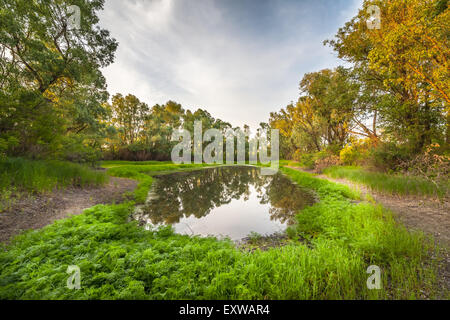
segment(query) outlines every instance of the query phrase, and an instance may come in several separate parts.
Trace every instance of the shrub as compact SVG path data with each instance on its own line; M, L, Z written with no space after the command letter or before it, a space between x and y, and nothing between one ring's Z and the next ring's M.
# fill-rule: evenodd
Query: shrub
M332 155L328 155L327 157L321 158L315 161L314 170L315 173L322 173L323 170L329 167L338 165L340 164L340 160L338 156Z
M402 145L398 145L392 142L387 142L379 144L376 148L372 149L370 153L370 164L376 168L380 169L384 171L397 170L401 164L411 159L409 151L407 147Z
M367 159L369 155L369 149L371 145L371 141L368 139L359 139L352 142L346 145L340 152L340 161L345 165L359 165Z
M296 151L294 156L294 160L297 161L300 166L306 169L312 170L317 173L320 173L324 169L330 166L336 165L340 163L339 157L335 156L331 151L325 150L315 153L303 153L302 154L300 150Z
M309 153L303 153L299 150L297 150L294 155L294 160L299 162L300 166L304 167L308 169L313 169L315 160L314 158L315 154Z
M438 187L448 187L449 176L450 172L450 157L445 155L440 155L439 152L440 144L431 144L426 149L424 153L416 156L411 160L403 162L400 166L407 175L417 176L425 179L431 182Z
M297 150L294 156L294 160L299 162L300 166L305 168L308 169L314 169L317 161L319 161L325 159L331 155L332 154L327 151L322 151L314 153L303 153L302 154L300 150Z
M1 138L0 136L0 159L5 158L9 150L19 144L19 140L15 137L14 136L10 136L7 138Z

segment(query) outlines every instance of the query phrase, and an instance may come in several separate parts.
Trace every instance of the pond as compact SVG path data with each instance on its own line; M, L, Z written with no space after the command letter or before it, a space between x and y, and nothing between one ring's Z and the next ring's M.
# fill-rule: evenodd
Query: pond
M182 234L207 236L226 237L236 240L244 238L253 232L263 235L269 235L284 231L288 225L294 223L294 218L299 210L314 203L314 195L310 192L300 188L289 179L280 173L269 176L260 175L260 168L249 166L223 166L192 171L156 176L146 204L139 209L134 215L135 219L148 226L172 225L176 232Z

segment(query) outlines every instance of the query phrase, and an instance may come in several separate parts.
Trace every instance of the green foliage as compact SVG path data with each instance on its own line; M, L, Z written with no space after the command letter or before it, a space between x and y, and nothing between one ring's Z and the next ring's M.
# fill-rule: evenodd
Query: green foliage
M55 150L54 157L57 159L79 163L85 163L94 164L102 157L100 150L93 145L96 143L96 138L89 135L81 134L71 134L69 135L62 136Z
M339 66L334 70L327 69L316 72L305 74L300 84L301 92L307 96L305 98L301 97L298 103L305 102L310 103L313 110L313 118L319 119L320 125L323 129L321 138L325 140L328 146L340 148L344 145L348 137L349 133L348 129L356 112L353 106L357 100L358 93L360 89L358 83L352 81L349 74L351 71Z
M19 191L24 191L34 193L51 191L56 188L63 188L71 186L83 187L91 185L96 186L104 184L107 180L107 176L102 172L95 171L90 168L80 165L66 162L56 161L34 161L21 158L7 158L3 160L0 158L0 193L6 192L12 188L15 188Z
M371 142L369 139L363 140L354 139L351 143L346 145L340 152L339 155L341 163L345 165L358 165L366 161L369 157L369 150L371 146Z
M294 170L283 169L296 183L316 190L322 201L303 211L298 217L298 224L290 230L291 235L301 235L309 240L307 245L294 241L283 247L249 253L237 250L231 241L176 235L169 227L148 231L127 220L133 208L133 203L106 206L102 205L86 210L83 214L59 221L41 230L29 232L16 238L0 255L0 299L345 299L404 298L419 297L422 289L430 293L433 276L432 267L422 265L429 253L428 243L420 234L411 234L394 223L390 215L381 208L366 204L352 205L347 198L357 199L358 195L347 187L334 184ZM376 262L382 269L383 291L368 290L366 268ZM81 290L71 290L66 287L67 276L66 271L69 265L79 265L81 272ZM158 166L129 165L114 173L132 176L132 167L136 170Z
M81 0L68 1L64 0L52 1L0 0L0 67L1 71L0 94L0 153L4 152L8 155L33 156L37 158L55 158L62 148L61 138L69 134L74 134L99 132L105 126L100 122L106 117L107 111L102 104L108 99L105 80L99 70L113 62L117 42L109 36L109 32L98 26L98 11L103 8L104 0L87 1ZM77 5L81 12L80 28L71 28L68 23L69 13L68 6ZM21 143L10 143L12 139L16 139Z
M325 42L331 45L341 58L353 64L355 73L367 89L367 101L376 114L383 127L383 134L387 140L407 145L411 153L421 152L425 146L437 141L442 142L445 134L449 143L448 111L450 78L448 64L449 51L448 46L448 35L450 10L447 5L447 1L397 0L388 1L376 0L366 0L356 16L339 29L334 40ZM382 22L379 30L369 30L364 22L369 19L371 5L377 5L380 9Z
M121 166L130 165L135 165L133 166L142 165L155 165L170 164L174 164L170 161L157 161L153 160L149 161L138 161L140 162L132 161L111 160L107 160L109 161L103 161L100 163L102 168L109 168Z
M108 150L104 154L106 159L135 160L135 161L152 160L167 160L171 159L171 153L174 146L180 142L172 140L173 132L180 129L185 129L191 133L191 143L193 142L195 121L201 121L202 125L202 134L209 129L218 129L225 135L227 129L231 129L231 125L219 119L215 119L210 113L205 110L199 109L193 112L189 110L185 111L181 105L173 101L169 101L163 105L157 104L150 108L133 95L128 95L124 97L120 94L116 94L113 98L112 104L109 107L113 115L109 123L114 126L117 130L109 135L108 140ZM207 144L202 145L205 148Z
M294 159L298 162L300 166L305 168L308 169L312 169L314 168L315 160L316 160L315 157L316 154L312 153L305 153L297 152L294 157Z
M120 94L117 94L112 97L112 103L110 107L113 115L112 122L118 129L119 139L120 143L124 145L130 145L137 141L139 135L143 129L144 124L146 117L149 112L149 108L148 105L142 102L136 97L130 94L124 97Z
M351 138L351 134L362 135L375 140L377 139L377 124L374 106L377 100L364 83L356 74L354 70L340 67L332 70L326 69L316 72L305 74L300 84L301 94L296 104L291 104L279 112L270 114L270 125L281 132L281 156L287 158L298 157L298 153L307 153L318 152L325 149L337 155L340 150ZM363 120L375 116L371 129Z
M400 145L394 142L385 142L374 148L370 150L371 155L370 160L370 164L376 168L380 169L384 171L394 170L398 168L402 163L407 161L411 159L411 152L407 145Z
M294 158L294 160L298 161L298 162L302 168L303 167L307 169L314 169L315 162L320 159L324 159L327 155L327 151L320 151L322 152L311 153L307 153L297 152Z

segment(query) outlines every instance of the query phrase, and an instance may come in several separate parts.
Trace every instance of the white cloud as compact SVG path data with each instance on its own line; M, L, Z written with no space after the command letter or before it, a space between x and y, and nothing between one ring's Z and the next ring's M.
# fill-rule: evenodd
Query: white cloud
M333 35L337 28L328 21L319 21L334 13L323 13L327 6L321 5L319 12L315 11L314 3L298 5L299 2L277 2L276 11L265 17L268 25L261 23L261 13L242 12L249 22L236 19L222 6L233 3L226 1L200 0L193 1L161 0L148 1L140 0L127 1L109 0L101 17L101 25L111 31L112 36L120 42L115 63L104 70L111 93L132 93L151 105L174 99L188 109L205 108L214 116L237 125L249 124L253 127L267 120L271 111L276 111L298 97L298 84L304 73L338 65L337 59L330 53L331 49L323 47L322 41ZM339 13L331 23L342 24L347 15L357 11L352 5Z

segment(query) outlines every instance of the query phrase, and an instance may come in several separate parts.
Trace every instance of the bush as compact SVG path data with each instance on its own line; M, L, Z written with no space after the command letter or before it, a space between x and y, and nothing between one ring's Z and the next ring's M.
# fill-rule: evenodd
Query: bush
M315 154L309 153L303 153L299 150L297 150L294 155L294 160L298 162L299 162L300 166L304 167L308 169L313 169L315 160L314 157Z
M336 165L340 163L339 157L335 156L331 151L325 150L315 153L301 153L298 149L294 156L294 160L297 161L300 166L306 169L312 170L317 173L320 173L324 169L330 166Z
M72 162L94 164L101 158L101 154L100 150L92 147L86 142L90 140L86 137L81 135L79 136L72 135L70 136L66 136L61 138L61 143L62 147L55 152L55 158L63 160Z
M12 136L10 136L6 139L7 138L0 138L0 159L5 158L9 150L14 147L18 145L19 145L19 141L16 137Z
M438 187L448 187L449 176L450 172L450 157L448 156L439 154L440 144L432 144L426 148L425 153L416 156L411 160L405 162L399 166L404 170L406 174L423 178L429 181Z
M315 161L314 170L315 173L322 173L323 170L329 167L338 165L340 164L340 160L338 156L332 155L328 155L327 157L321 158Z
M405 162L411 160L410 152L407 147L391 142L380 143L376 148L372 149L370 153L370 164L376 168L380 169L384 171L393 171L398 170L399 166Z
M299 150L297 150L294 156L294 160L299 162L300 166L305 168L308 169L314 169L317 161L327 158L330 154L330 153L326 151L322 151L314 153L303 153Z
M368 139L358 139L360 140L355 140L351 143L347 144L340 152L340 161L345 165L361 165L369 156L369 150L372 142Z

